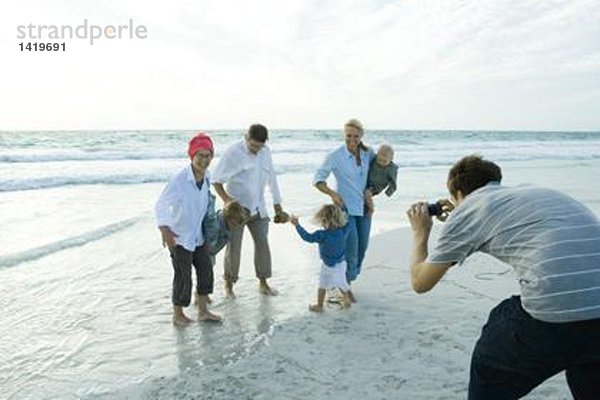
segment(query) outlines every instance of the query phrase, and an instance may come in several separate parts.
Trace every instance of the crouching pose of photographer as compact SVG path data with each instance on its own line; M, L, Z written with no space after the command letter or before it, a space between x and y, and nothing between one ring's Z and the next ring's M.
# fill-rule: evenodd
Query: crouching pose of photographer
M516 399L524 396L548 378L564 370L574 399L597 399L600 395L600 221L590 210L570 197L557 191L529 186L507 187L499 185L502 177L500 166L472 154L460 160L449 171L447 185L455 207L442 229L438 240L428 255L428 243L432 222L426 202L413 204L407 213L413 230L413 246L411 262L412 288L419 293L427 292L435 286L451 266L462 263L468 256L478 251L484 252L514 267L520 285L520 295L504 300L492 310L473 351L470 370L469 399Z

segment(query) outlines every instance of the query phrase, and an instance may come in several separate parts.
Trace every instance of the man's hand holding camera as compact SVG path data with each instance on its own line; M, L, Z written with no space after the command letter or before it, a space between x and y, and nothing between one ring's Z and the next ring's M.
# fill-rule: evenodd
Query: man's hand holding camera
M444 222L448 217L450 213L454 208L453 203L447 199L440 199L435 203L420 202L412 204L407 213L407 215L414 233L420 236L428 237L432 226L432 217L436 217L439 221Z
M454 204L450 200L446 199L439 199L435 204L434 202L435 210L437 212L433 213L429 212L431 216L435 216L440 222L445 222L448 217L454 208ZM431 205L427 207L429 211Z
M438 283L449 267L455 263L445 263L433 265L426 262L428 251L428 243L429 237L433 223L432 218L434 216L441 221L445 221L449 214L454 208L453 204L448 200L442 199L433 204L429 204L426 202L413 203L407 212L407 215L413 231L413 248L411 254L411 279L413 288L416 292L421 293L428 291Z
M432 225L432 218L428 210L428 202L419 202L412 205L407 212L407 215L411 225L413 231L416 237L420 239L427 239L430 233Z

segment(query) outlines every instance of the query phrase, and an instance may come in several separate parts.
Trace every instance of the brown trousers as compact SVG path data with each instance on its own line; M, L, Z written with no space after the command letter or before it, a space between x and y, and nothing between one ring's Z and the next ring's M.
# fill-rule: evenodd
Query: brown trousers
M255 273L257 278L271 278L271 255L268 240L269 218L261 218L258 214L250 219L247 223L231 230L230 233L230 239L227 245L224 260L224 277L225 281L233 283L237 282L239 274L242 240L245 226L247 226L254 241L254 259Z

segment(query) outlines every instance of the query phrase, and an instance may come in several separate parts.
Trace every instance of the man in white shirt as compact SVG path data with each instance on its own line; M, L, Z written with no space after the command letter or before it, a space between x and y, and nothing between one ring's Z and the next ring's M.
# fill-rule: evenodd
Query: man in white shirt
M245 224L248 228L254 240L255 256L255 273L260 282L259 287L260 292L266 295L277 295L276 291L268 285L267 279L271 277L271 257L268 239L268 229L269 219L265 204L264 195L265 186L270 187L277 220L286 215L281 206L282 199L273 166L270 148L265 144L268 139L268 131L266 127L259 124L251 125L244 138L227 148L214 171L212 179L215 190L224 203L235 200L250 211L251 218ZM241 247L244 225L231 230L230 240L227 246L224 261L224 274L226 294L229 298L234 298L233 286L238 279L240 260Z
M209 295L213 290L214 278L211 259L204 242L202 222L206 215L209 197L208 167L213 157L213 143L209 136L204 133L200 133L190 140L188 151L191 163L171 178L163 190L155 206L156 221L161 232L163 246L168 247L171 257L174 273L172 286L173 324L183 327L193 321L183 313L183 308L190 304L192 288L191 265L195 268L197 279L198 316L201 321L220 321L221 317L208 311Z

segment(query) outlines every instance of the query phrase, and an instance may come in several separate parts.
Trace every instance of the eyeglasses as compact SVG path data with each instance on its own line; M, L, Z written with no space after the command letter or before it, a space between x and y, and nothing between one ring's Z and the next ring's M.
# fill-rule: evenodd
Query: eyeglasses
M197 152L194 156L194 158L207 159L209 159L213 157L213 154L209 152L210 153L205 153Z
M264 147L265 143L260 142L250 139L246 138L246 142L248 147L251 151L257 152Z

